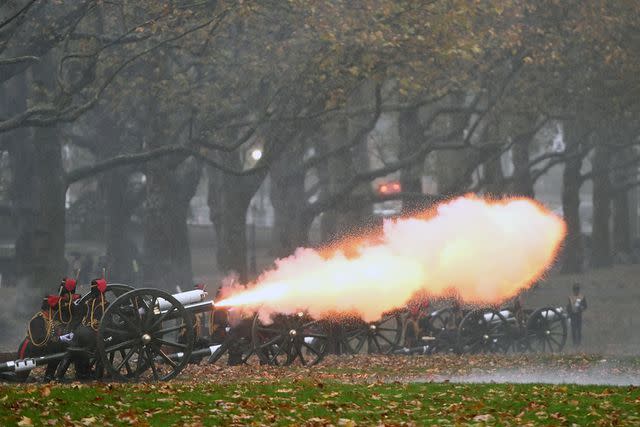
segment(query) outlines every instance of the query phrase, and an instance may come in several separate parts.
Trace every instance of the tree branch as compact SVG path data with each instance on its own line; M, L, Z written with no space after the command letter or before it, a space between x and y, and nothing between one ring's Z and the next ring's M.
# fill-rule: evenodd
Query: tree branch
M21 56L17 57L1 59L0 60L0 66L11 65L28 62L38 62L39 58L35 56Z

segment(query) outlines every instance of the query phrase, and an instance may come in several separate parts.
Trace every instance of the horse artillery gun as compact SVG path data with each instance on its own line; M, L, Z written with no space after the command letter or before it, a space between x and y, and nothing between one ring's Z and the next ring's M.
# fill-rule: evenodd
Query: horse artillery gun
M287 366L295 363L308 366L318 364L328 353L343 354L405 354L447 352L462 354L471 353L504 353L508 351L560 352L567 341L567 317L562 308L546 307L535 310L525 310L519 305L507 308L486 308L466 309L455 303L430 312L425 311L426 303L417 312L410 307L385 313L378 321L366 321L354 315L341 315L330 318L313 319L305 310L290 314L275 313L264 320L255 313L217 307L203 289L172 294L156 289L136 289L120 284L110 284L104 293L105 309L95 335L95 345L91 348L69 346L63 351L0 363L0 377L7 380L25 380L31 369L76 355L86 358L98 378L122 381L164 381L174 378L191 362L198 362L204 358L213 364L225 358L228 364L248 364L252 359L262 364ZM210 315L209 339L199 336L199 316ZM77 303L81 304L89 297L85 294Z
M473 309L464 309L457 302L430 313L419 321L419 333L422 340L422 345L406 346L395 353L431 353L446 352L462 354L473 353L505 353L509 351L518 352L553 353L561 352L567 340L567 316L563 308L547 306L534 310L523 309L520 304L505 308L486 307Z
M61 360L72 354L81 354L89 359L99 377L107 377L113 380L135 381L154 380L167 380L175 377L181 372L192 357L204 357L212 354L217 348L211 347L194 350L195 334L194 327L196 314L213 311L214 306L212 301L207 299L207 293L201 289L171 295L164 291L156 289L134 289L126 285L113 284L107 286L105 293L106 307L97 331L95 349L67 347L66 351L36 357L32 357L1 363L0 370L4 379L26 379L25 374L38 366ZM85 296L78 301L82 303Z

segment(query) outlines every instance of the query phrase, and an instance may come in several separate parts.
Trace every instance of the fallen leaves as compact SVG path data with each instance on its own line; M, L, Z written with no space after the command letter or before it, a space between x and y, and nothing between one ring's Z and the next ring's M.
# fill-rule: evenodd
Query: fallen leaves
M51 389L49 385L42 387L40 390L40 395L43 397L48 397L51 393Z
M493 424L497 422L514 425L543 424L553 425L638 424L637 406L640 401L640 390L636 387L626 387L526 384L478 384L429 382L482 372L490 375L507 370L518 373L535 372L542 369L587 372L601 359L579 356L469 356L395 357L362 355L357 357L330 357L322 365L314 367L277 367L256 365L232 367L191 365L181 379L167 383L144 384L98 383L0 385L0 425L62 425L78 427L96 425L129 425L136 426L173 424L195 426L207 424L232 425L257 425L272 424L324 426L427 424ZM640 362L614 363L609 359L607 364L619 372L638 377Z
M33 423L30 417L23 416L17 424L20 427L26 427L33 426Z

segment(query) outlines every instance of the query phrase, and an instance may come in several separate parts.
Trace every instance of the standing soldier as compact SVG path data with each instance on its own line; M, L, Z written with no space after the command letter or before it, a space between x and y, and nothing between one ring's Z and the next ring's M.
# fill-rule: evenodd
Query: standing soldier
M567 306L567 311L569 314L571 326L572 340L574 347L580 346L582 336L581 332L582 326L582 312L587 309L587 302L585 297L580 292L580 284L576 282L573 286L573 293L569 297L569 302Z

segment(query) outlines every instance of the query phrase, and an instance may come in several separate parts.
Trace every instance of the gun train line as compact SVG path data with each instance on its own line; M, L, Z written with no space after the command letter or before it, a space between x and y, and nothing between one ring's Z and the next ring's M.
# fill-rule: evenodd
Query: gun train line
M6 381L26 381L33 368L46 365L45 380L64 380L69 366L74 365L76 378L116 381L165 381L176 377L190 363L225 363L231 365L255 363L284 366L294 364L311 366L320 363L327 354L343 355L360 353L398 355L446 353L468 354L479 353L536 352L557 353L562 351L567 339L568 317L563 308L549 306L531 310L525 309L517 298L511 307L466 307L454 300L434 303L423 301L386 313L377 321L368 322L355 315L334 316L326 319L314 319L304 310L291 314L277 313L264 320L256 314L216 305L202 285L190 291L171 294L163 290L148 288L135 289L125 284L108 284L102 279L93 280L90 292L81 296L75 293L75 281L64 278L58 295L45 298L41 311L31 320L25 340L20 344L17 359L0 363L0 377Z

